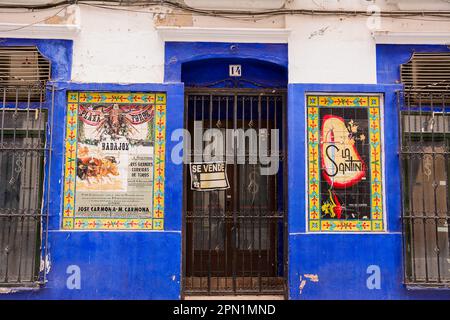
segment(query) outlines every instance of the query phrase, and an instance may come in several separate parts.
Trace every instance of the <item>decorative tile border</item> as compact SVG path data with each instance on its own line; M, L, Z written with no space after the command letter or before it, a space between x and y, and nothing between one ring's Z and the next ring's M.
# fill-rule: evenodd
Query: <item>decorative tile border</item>
M68 103L66 129L65 150L64 202L63 209L62 229L67 230L164 230L164 203L165 157L166 125L166 93L125 93L119 92L115 93L109 92L68 92ZM120 105L121 103L146 104L154 104L155 111L154 130L154 163L153 192L153 211L151 216L143 218L90 218L74 217L75 204L76 198L76 171L78 124L78 103L116 103Z
M307 95L307 135L308 139L307 146L308 158L307 162L308 180L308 232L381 232L385 230L383 206L382 173L380 102L380 96L365 96L361 95L355 96ZM370 163L368 163L370 178L370 198L371 208L370 219L355 220L351 219L323 219L321 211L321 166L319 149L321 141L320 131L321 125L319 117L319 110L324 107L343 108L349 108L360 107L367 108L369 129L369 141Z

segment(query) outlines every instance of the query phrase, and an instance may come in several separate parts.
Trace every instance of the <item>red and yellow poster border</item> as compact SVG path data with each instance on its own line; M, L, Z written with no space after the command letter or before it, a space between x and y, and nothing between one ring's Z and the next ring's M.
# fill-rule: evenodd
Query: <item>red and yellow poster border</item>
M384 215L383 208L382 172L381 131L380 96L370 95L307 95L307 148L308 198L307 205L308 209L307 222L308 232L329 232L333 233L346 232L381 232L385 231ZM370 219L364 220L355 220L321 219L320 204L320 177L321 171L320 167L319 154L320 133L319 112L319 107L363 107L368 108L370 152L370 162L369 166L371 197L371 215Z
M63 230L144 230L164 230L164 200L165 166L166 116L166 93L100 92L68 92L67 114L65 144L64 181L64 193L62 226ZM153 191L153 211L151 216L143 218L83 218L74 216L76 196L76 169L78 126L78 103L101 103L154 104L155 108L154 143L154 168Z

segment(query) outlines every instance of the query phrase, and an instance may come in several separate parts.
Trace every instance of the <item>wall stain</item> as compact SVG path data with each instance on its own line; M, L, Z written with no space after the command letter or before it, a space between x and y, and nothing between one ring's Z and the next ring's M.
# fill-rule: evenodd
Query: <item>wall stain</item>
M310 39L317 36L323 36L327 30L331 26L327 26L325 27L324 27L311 33L309 37L307 38Z
M305 274L299 278L300 282L299 289L299 293L301 294L307 283L307 281L314 282L316 283L319 282L319 278L317 274Z
M182 12L178 13L175 10L173 13L167 14L162 13L154 15L154 22L155 26L163 26L184 27L189 27L193 26L193 15L191 14L187 14Z

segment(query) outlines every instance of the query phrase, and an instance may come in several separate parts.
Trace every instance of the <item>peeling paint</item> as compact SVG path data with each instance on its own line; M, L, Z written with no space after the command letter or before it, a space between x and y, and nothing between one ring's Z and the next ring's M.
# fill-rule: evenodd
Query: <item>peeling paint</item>
M46 24L51 24L56 25L60 24L62 25L67 24L67 17L66 15L62 16L56 15L50 18L45 21Z
M302 280L302 276L300 276L300 282L299 289L299 293L302 294L302 291L306 284L306 280Z
M0 287L0 294L8 294L17 292L20 290L10 288L6 288Z
M168 14L160 13L154 15L154 22L155 26L167 26L184 27L188 27L193 26L193 15L191 14L187 14L183 12L178 13L175 11Z
M304 277L308 279L312 282L319 282L319 278L317 274L304 274Z
M13 287L15 288L0 287L0 294L11 294L19 292L28 291L35 291L39 290L39 287L37 286L35 287Z
M67 8L62 12L45 20L45 24L61 25L68 24L76 24L77 16L77 8L74 6L72 6Z
M43 272L45 267L45 274L48 274L50 271L51 267L50 254L47 254L43 260L41 257L40 266L40 272Z
M302 294L302 292L305 287L308 280L312 282L319 282L319 278L317 274L304 274L304 275L299 277L300 282L299 289L299 293Z

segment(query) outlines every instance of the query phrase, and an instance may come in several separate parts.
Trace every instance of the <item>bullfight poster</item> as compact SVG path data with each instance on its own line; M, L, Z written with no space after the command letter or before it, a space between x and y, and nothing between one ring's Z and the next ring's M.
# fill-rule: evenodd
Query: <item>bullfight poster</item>
M68 92L68 101L66 135L63 229L74 230L160 230L164 228L164 173L166 97L164 93L82 92Z
M383 174L381 106L382 100L380 96L353 95L349 96L333 95L307 95L307 148L308 160L307 164L308 180L308 232L381 232L385 230L383 203Z

